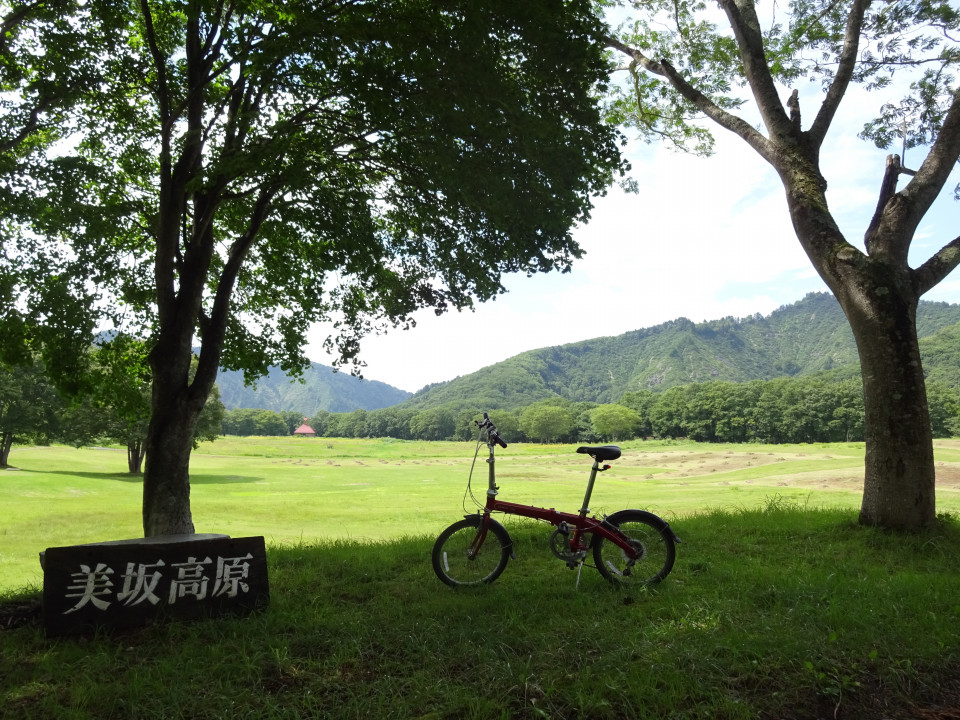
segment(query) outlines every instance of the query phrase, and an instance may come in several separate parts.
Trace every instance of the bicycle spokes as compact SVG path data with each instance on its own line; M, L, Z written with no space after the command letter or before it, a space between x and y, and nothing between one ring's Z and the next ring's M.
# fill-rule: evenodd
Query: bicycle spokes
M495 447L507 448L490 418L484 413L483 421L475 421L480 431L465 495L474 500L480 511L453 524L441 533L434 545L432 559L434 570L442 581L454 587L491 582L498 577L513 554L510 536L501 524L491 518L491 513L502 513L548 522L556 528L547 540L550 551L571 569L577 568L577 586L588 553L592 550L595 568L608 580L617 585L646 585L659 582L671 571L675 558L675 543L680 541L662 518L643 510L623 510L603 518L590 516L589 504L598 473L611 469L609 464L600 464L621 457L621 449L615 445L579 447L576 452L589 455L593 461L582 508L576 514L500 500L494 465ZM474 496L471 482L480 447L485 444L488 449L488 479L485 502Z

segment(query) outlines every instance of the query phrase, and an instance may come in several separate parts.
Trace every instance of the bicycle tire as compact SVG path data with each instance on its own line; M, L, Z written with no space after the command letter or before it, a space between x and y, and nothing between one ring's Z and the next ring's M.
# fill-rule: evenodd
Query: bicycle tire
M505 528L494 520L490 520L486 537L478 553L472 556L468 552L480 529L484 516L478 515L468 517L452 524L439 535L432 550L432 562L434 570L439 579L451 587L473 586L492 583L504 571L512 551L512 542Z
M598 535L594 535L593 550L595 565L602 576L615 585L628 586L644 586L656 584L665 578L671 571L677 556L673 533L666 522L654 514L640 510L623 510L606 517L606 521L617 527L636 543L641 554L637 560L631 563L626 553L620 547Z

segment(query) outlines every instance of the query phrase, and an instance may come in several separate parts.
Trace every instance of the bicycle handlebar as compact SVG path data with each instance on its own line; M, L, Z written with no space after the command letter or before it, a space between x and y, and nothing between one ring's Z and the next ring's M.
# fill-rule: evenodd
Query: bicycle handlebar
M497 443L503 448L507 448L507 443L498 435L496 427L485 411L483 414L484 419L483 422L475 421L480 429L487 429L488 437Z

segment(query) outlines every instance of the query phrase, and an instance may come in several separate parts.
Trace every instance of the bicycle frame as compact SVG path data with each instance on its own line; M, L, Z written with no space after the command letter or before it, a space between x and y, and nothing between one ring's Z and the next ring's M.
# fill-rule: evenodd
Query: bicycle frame
M482 545L486 537L490 524L492 512L500 512L545 521L560 528L564 523L573 530L569 543L570 550L575 553L588 550L589 546L584 544L584 536L590 534L600 536L620 547L631 561L638 558L638 551L619 530L605 520L588 516L590 500L598 472L602 471L599 460L594 459L582 507L577 514L558 511L553 508L544 508L504 501L497 499L499 488L496 484L494 443L488 436L488 485L481 529L471 546L471 552L476 552Z

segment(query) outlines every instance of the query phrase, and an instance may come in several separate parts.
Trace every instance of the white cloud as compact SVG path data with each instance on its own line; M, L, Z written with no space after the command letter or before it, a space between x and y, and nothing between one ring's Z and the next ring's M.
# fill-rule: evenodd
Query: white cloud
M418 327L365 340L361 357L369 364L363 375L413 392L426 384L464 375L527 350L645 328L682 316L698 321L768 312L824 288L793 233L780 180L766 163L734 135L718 131L716 155L708 159L678 154L657 146L634 144L632 152L633 175L641 188L638 195L628 195L615 188L597 201L591 222L575 232L586 254L570 274L507 278L508 294L473 311L435 316L431 310L416 314ZM855 137L863 122L855 116L865 103L859 96L844 109L821 156L831 209L851 242L857 243L872 215L887 153ZM921 227L917 243L927 254L957 234L957 205L944 196ZM925 297L932 300L960 301L960 280L947 280ZM307 353L319 362L329 362L320 345L326 332L318 327ZM868 110L880 104L871 97Z
M632 196L613 188L606 197L598 198L591 222L575 232L587 255L569 273L507 279L508 294L471 312L435 316L430 310L417 314L417 328L366 339L363 345L364 376L413 391L428 383L451 379L528 350L648 327L683 315L696 321L770 311L819 286L817 279L800 273L810 267L789 225L779 184L759 159L743 160L744 151L726 144L713 159L694 158L644 146L634 159L634 173L642 191ZM320 362L327 362L320 344L325 333L319 328L307 353Z

